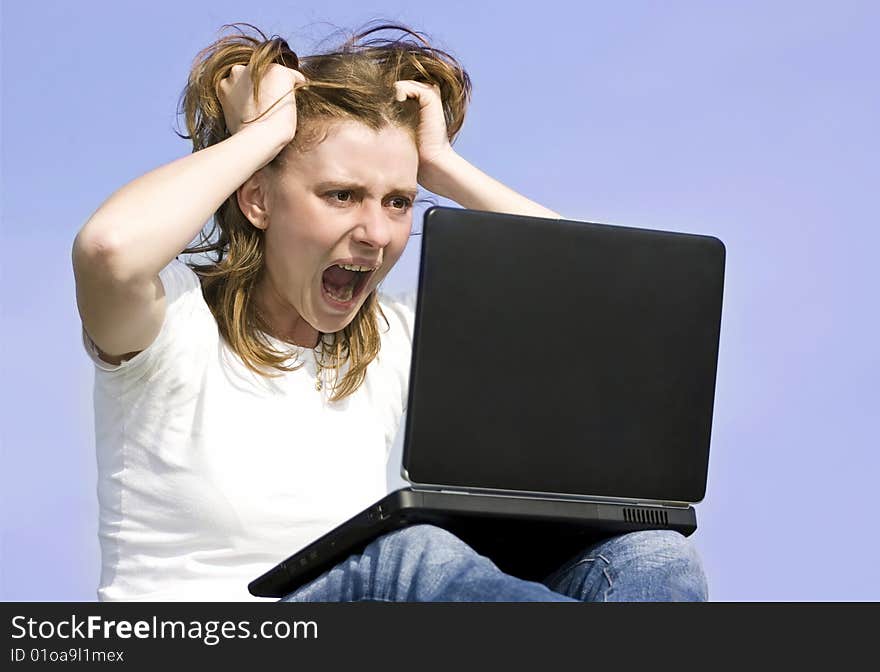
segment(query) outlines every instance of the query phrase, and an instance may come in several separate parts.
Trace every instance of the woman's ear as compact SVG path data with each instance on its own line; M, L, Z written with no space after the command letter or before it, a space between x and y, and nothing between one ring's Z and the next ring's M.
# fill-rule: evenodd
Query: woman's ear
M243 185L239 187L236 193L239 207L247 219L258 229L265 230L269 224L269 209L268 177L262 169L249 178Z

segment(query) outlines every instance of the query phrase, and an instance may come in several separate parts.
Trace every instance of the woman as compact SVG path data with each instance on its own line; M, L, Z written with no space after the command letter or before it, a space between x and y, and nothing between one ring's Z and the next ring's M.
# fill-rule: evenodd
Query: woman
M282 38L227 34L198 54L182 100L194 153L143 175L113 194L89 219L74 240L73 259L84 344L95 365L95 412L98 459L102 574L98 595L101 600L248 600L247 582L385 494L385 463L405 405L413 311L412 299L385 297L377 289L403 251L410 232L417 184L470 208L552 217L560 216L508 189L459 157L450 144L463 123L471 81L456 60L405 28L385 26L363 31L332 52L299 59ZM579 554L544 585L508 576L446 531L422 524L380 538L286 600L482 600L705 599L705 579L692 549L679 534L656 532L620 536ZM175 258L183 252L214 252L217 259L191 268ZM213 214L215 227L198 246L186 248ZM396 39L364 39L385 28L402 34Z

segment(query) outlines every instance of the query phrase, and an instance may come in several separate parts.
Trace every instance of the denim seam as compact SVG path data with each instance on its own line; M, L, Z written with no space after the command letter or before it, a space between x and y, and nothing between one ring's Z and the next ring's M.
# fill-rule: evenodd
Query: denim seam
M607 602L609 593L613 589L613 584L612 580L608 571L608 567L611 567L611 562L607 558L601 554L598 554L598 557L602 559L606 563L607 567L603 567L602 572L604 576L608 582L608 588L604 591L603 596L603 601Z
M608 600L608 595L613 586L613 582L608 572L606 567L602 567L602 572L609 585L605 590L603 594L603 600L607 602ZM567 572L572 570L579 565L589 563L595 562L596 558L584 558L574 563L566 570ZM600 559L606 563L609 567L612 563L602 554L597 554Z

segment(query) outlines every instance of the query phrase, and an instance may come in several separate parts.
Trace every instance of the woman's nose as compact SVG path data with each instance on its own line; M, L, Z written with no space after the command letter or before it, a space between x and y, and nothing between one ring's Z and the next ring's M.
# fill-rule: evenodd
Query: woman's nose
M358 222L353 234L356 241L375 248L383 248L391 242L391 225L381 205L365 201L360 209Z

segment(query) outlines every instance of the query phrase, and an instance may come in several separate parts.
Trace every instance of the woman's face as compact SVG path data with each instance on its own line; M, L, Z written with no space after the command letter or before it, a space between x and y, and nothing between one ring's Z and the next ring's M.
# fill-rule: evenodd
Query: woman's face
M335 122L324 140L306 152L289 151L282 169L272 172L262 197L263 218L248 217L265 231L265 276L257 289L258 305L278 337L288 338L301 345L314 346L318 333L338 332L352 321L362 304L401 256L411 231L412 204L417 192L418 154L414 139L406 130L390 125L376 132L360 122ZM247 190L238 194L240 203L249 199Z

